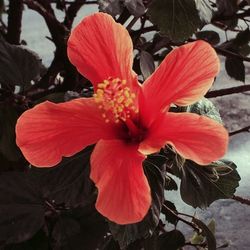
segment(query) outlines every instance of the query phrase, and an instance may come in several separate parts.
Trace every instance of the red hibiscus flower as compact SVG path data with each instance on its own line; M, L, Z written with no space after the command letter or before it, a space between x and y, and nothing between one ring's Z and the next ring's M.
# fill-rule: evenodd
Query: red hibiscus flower
M142 164L147 155L158 151L166 144L172 145L179 154L202 165L207 164L218 159L224 155L228 142L228 133L222 125L204 116L188 113L177 113L167 112L171 103L183 106L189 105L200 99L210 88L219 69L219 60L214 50L206 42L200 41L187 44L172 51L149 78L141 85L132 69L133 53L132 42L127 31L122 25L115 23L111 16L102 13L98 13L87 17L73 30L68 42L68 56L81 74L92 82L95 92L93 98L82 98L59 104L45 102L23 113L19 119L16 127L17 143L27 160L32 164L38 167L51 167L60 162L62 158L72 156L91 144L96 144L91 156L91 170L90 177L98 188L98 197L96 203L96 207L99 212L114 222L121 224L135 223L142 220L146 214L151 204L150 188L143 171Z

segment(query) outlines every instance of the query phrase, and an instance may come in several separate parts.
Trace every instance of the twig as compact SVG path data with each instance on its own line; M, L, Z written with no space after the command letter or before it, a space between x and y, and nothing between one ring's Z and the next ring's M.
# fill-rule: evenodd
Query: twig
M228 95L250 91L250 84L248 85L243 85L235 87L222 89L218 90L211 91L206 94L206 97L209 98L213 98L215 97Z
M250 62L250 57L245 57L239 54L233 52L229 50L224 49L220 47L210 45L216 50L217 53L222 55L225 56L230 56L238 58L244 61ZM197 41L197 39L189 38L191 39L188 39L189 42ZM177 44L177 46L179 46L183 44L182 42L181 44Z
M133 26L137 21L139 18L140 17L134 17L127 26L128 27L126 27L129 32Z
M239 133L244 132L250 132L250 126L245 127L243 128L229 133L229 136L232 136Z
M226 56L231 56L236 57L243 60L244 61L250 62L250 57L245 57L241 55L228 50L223 49L219 47L214 47L215 50L220 54Z
M182 218L183 217L178 216L178 214L177 214L172 210L170 208L163 204L163 208L167 210L175 217L180 221L181 221L186 224L192 227L197 233L201 233L201 229L193 222L191 222Z
M99 3L95 0L88 0L90 1L83 0L79 0L79 2L82 2L84 4L96 4ZM64 1L64 5L65 4L69 5L68 4L70 5L75 2L69 1ZM51 3L57 3L57 0L50 0Z
M241 13L237 13L229 16L214 16L212 20L212 22L215 21L220 21L231 20L235 19L242 18L250 16L250 9L247 9L247 10Z
M186 242L185 245L186 246L191 246L196 248L197 249L201 249L198 247L203 247L203 248L207 246L207 243L206 242L198 244L194 244L190 242Z
M241 196L235 196L235 195L231 198L234 200L239 202L243 204L249 205L250 207L250 200L245 198L239 197Z
M68 7L66 11L64 22L64 23L67 27L69 29L73 28L72 27L72 25L77 13L84 4L88 2L85 0L75 0L75 1L71 3Z
M20 44L21 28L22 20L23 4L23 1L21 0L18 0L14 1L10 1L9 4L8 24L7 31L7 40L9 43L16 44Z
M65 26L58 21L55 16L53 11L51 10L49 6L47 7L50 9L44 8L45 4L40 4L40 2L38 2L42 0L35 1L33 0L23 0L24 3L31 9L36 11L41 15L43 16L50 32L54 43L55 43L56 47L59 48L62 46L62 37L65 37L68 32L68 31Z

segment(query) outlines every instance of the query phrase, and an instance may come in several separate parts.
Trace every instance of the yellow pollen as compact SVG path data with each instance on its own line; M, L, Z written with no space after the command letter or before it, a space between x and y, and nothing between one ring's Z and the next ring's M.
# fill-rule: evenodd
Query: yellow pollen
M136 96L131 90L128 86L126 80L121 80L118 78L110 78L107 80L105 80L97 85L97 89L94 95L95 101L98 105L99 109L103 109L104 113L102 113L102 117L104 118L106 123L110 122L111 119L117 124L120 120L125 121L130 118L132 113L139 113L135 102Z

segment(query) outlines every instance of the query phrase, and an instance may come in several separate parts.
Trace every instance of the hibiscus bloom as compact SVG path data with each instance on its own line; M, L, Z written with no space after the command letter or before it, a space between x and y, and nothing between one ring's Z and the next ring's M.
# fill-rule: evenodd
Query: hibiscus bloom
M151 196L149 184L144 174L142 164L147 155L157 152L166 144L172 145L179 154L200 164L204 165L216 160L223 156L226 150L228 142L228 133L222 125L206 117L190 113L178 113L168 112L171 103L182 106L190 105L200 99L207 92L219 70L219 61L215 52L208 43L201 41L190 43L173 50L165 59L151 76L141 85L132 69L133 53L132 41L127 31L122 25L118 24L108 14L98 13L87 17L73 30L68 41L68 55L70 60L81 74L92 82L95 93L93 97L76 99L65 103L55 104L47 101L23 113L19 119L16 128L17 144L28 161L36 167L51 167L59 163L63 157L72 156L89 145L97 143L91 155L91 170L90 177L98 188L98 194L96 205L98 211L112 221L121 224L127 224L141 221L147 213L151 204Z

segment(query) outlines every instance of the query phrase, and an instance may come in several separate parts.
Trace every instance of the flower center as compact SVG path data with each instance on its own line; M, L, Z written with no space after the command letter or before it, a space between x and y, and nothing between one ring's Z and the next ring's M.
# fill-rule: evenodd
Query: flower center
M113 121L118 124L121 121L126 122L130 118L132 114L138 113L138 110L136 106L135 101L136 96L131 90L128 86L126 80L121 80L118 78L109 78L107 79L97 85L97 89L94 95L95 101L99 104L99 108L103 110L102 116L105 120L106 123Z

